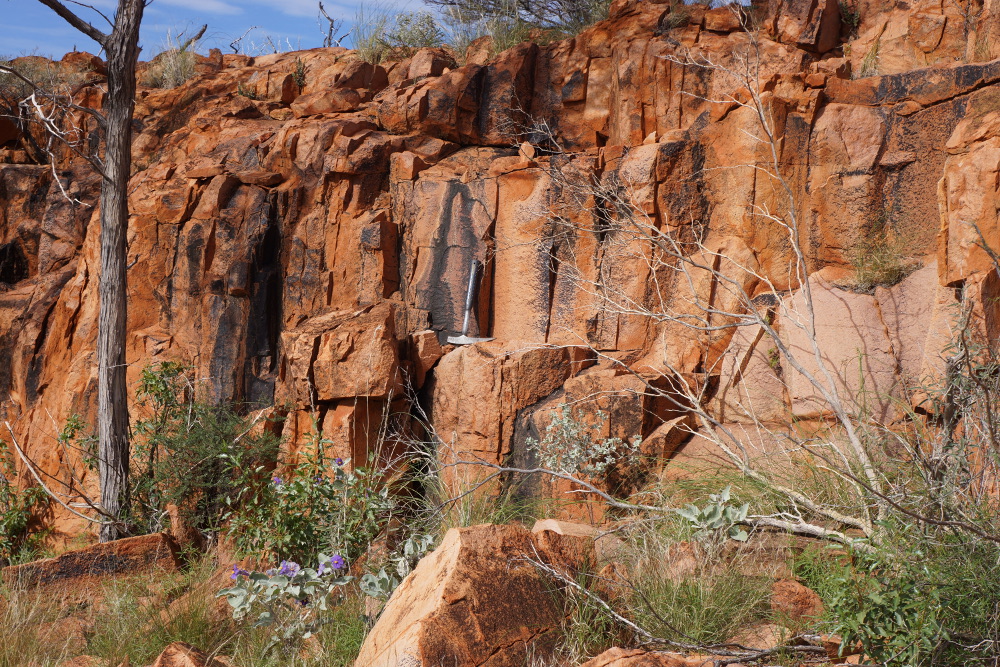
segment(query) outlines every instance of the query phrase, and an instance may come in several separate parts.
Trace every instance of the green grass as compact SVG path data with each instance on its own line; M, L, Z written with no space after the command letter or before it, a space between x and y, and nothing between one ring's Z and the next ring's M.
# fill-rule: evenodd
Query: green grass
M565 618L560 629L560 635L555 652L558 659L556 664L578 665L598 655L624 639L622 629L608 613L592 600L588 594L567 588L564 599ZM601 595L596 585L597 580L582 573L576 580L593 595Z
M677 641L708 644L723 642L750 624L766 619L769 614L770 578L749 577L732 570L716 572L704 572L698 576L673 581L660 562L633 575L631 582L635 589L629 596L629 606L637 623L656 637Z
M28 663L43 667L56 667L66 660L79 655L93 656L113 666L128 660L128 665L150 665L168 644L178 641L186 642L209 654L230 656L234 667L283 667L288 664L309 667L350 667L358 654L368 629L364 613L364 598L355 588L330 609L328 622L300 655L267 655L265 651L270 635L266 630L236 625L229 616L220 617L216 611L215 591L210 589L210 579L215 570L211 560L206 558L194 562L187 571L108 580L90 596L93 604L64 604L47 589L11 590L0 587L0 667L22 667ZM197 591L183 609L169 616L165 612L171 602L189 591ZM83 627L86 633L68 633L67 629Z
M162 650L173 641L184 641L211 654L223 654L234 633L234 629L228 621L220 623L214 611L216 601L207 590L204 597L195 595L180 613L169 615L164 613L172 599L207 582L213 571L210 560L195 563L189 571L179 575L167 574L152 578L154 583L150 586L148 577L122 580L111 580L104 585L100 596L102 600L96 605L93 629L88 642L87 653L116 665L128 659L132 665L144 665L152 663Z
M339 603L332 607L326 623L314 639L308 640L297 653L282 654L278 652L266 652L270 636L267 628L248 629L236 636L228 648L234 667L352 667L360 650L368 630L364 615L364 597L353 589Z
M57 624L61 614L58 601L44 592L31 590L16 590L0 587L0 667L19 667L32 660L42 667L55 665L75 654L76 644L71 637L64 636Z

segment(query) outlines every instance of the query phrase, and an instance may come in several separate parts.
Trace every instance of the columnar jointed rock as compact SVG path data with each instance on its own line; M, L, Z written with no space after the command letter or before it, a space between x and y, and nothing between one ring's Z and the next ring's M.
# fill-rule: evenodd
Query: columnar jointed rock
M191 366L204 396L215 402L290 403L284 434L301 441L315 420L354 457L364 458L381 414L399 399L404 379L413 377L438 432L458 453L497 463L509 456L532 408L556 401L582 356L545 346L584 345L647 378L677 372L706 388L721 387L714 408L726 423L830 416L811 384L790 368L759 330L731 331L736 319L715 313L707 333L665 323L664 313L697 319L700 303L724 312L735 304L726 285L790 306L801 306L802 274L816 287L817 326L839 389L854 397L863 383L881 417L896 398L924 401L914 387L941 374L957 288L981 302L972 312L985 329L997 329L991 256L981 246L1000 247L996 200L998 61L988 62L1000 25L996 12L964 17L956 7L931 0L887 6L862 1L858 26L840 19L834 0L761 0L754 41L731 10L619 0L609 19L550 45L523 44L459 68L443 50L423 50L406 62L374 66L339 48L256 57L217 54L199 60L197 77L174 89L141 89L137 102L130 226L128 360L131 382L150 361L176 360ZM73 205L63 194L92 205L100 181L85 164L63 155L57 172L33 163L9 124L0 131L0 410L40 469L58 478L71 467L92 496L96 482L76 453L59 448L53 435L72 413L93 422L97 228L91 207ZM861 250L882 233L903 241L905 263L939 257L898 286L858 295L814 274L828 267L849 273ZM648 226L679 244L684 253L719 269L680 276L646 237L623 232L621 217L593 184L616 190ZM487 262L472 320L475 332L499 339L490 345L453 351L432 345L459 330L471 259ZM777 143L760 142L760 121L734 68L751 56ZM644 439L677 413L634 400L616 423L638 425ZM85 103L101 104L101 67L80 53L67 60L95 65L77 93ZM647 441L663 457L683 446L676 430ZM53 525L63 537L84 530L87 525L58 510ZM806 351L808 344L776 310L783 340ZM801 257L788 242L792 209ZM704 56L720 67L699 67L690 61Z

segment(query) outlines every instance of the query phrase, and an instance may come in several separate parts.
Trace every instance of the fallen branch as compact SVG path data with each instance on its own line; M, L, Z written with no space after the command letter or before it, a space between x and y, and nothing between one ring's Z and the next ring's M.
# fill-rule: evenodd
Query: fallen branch
M65 509L81 519L100 525L114 525L118 527L125 527L121 523L116 521L111 515L81 493L86 505L107 519L96 519L79 512L61 499L44 483L33 462L29 459L20 446L8 421L4 421L4 425L9 433L14 447L22 461L44 492Z

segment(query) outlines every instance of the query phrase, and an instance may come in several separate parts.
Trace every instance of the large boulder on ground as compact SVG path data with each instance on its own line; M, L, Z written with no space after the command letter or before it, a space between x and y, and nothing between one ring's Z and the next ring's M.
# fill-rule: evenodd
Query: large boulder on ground
M176 572L180 566L179 549L171 536L161 533L123 539L68 552L56 557L4 568L0 574L6 586L26 586L55 585L84 592L97 580L111 575L126 575L131 576L151 573Z
M450 530L438 548L422 560L396 590L367 638L355 664L367 667L436 667L522 667L529 655L542 656L551 651L563 616L563 609L549 582L527 559L543 559L557 538L554 531L544 531L548 549L539 548L528 531L520 525L482 525ZM575 550L567 546L556 550L563 559ZM562 532L581 533L564 527Z

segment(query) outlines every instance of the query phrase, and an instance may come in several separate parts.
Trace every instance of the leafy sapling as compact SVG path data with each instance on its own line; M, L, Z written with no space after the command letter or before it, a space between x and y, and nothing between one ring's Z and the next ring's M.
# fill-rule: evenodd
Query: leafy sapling
M601 430L607 421L607 415L599 410L595 412L596 423L591 426L573 417L571 405L563 403L547 427L541 440L529 438L527 444L529 451L536 453L541 467L564 473L595 478L606 476L617 465L637 464L641 438L635 436L629 441L616 437L594 439L593 433Z
M383 599L387 599L403 580L415 567L418 561L429 551L434 539L432 535L425 534L412 536L406 540L396 552L389 557L390 563L375 574L364 574L358 583L363 593L371 597Z
M744 542L748 539L748 533L739 525L746 521L749 505L745 503L737 508L730 504L731 488L727 486L720 493L709 495L709 503L702 507L692 504L684 508L677 508L675 512L690 523L696 530L694 537L707 545L718 546L727 539Z

